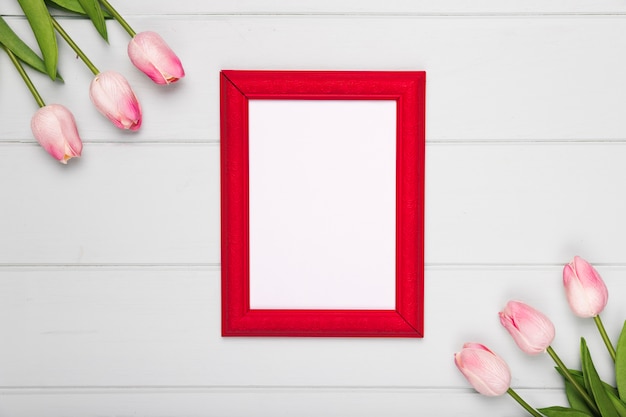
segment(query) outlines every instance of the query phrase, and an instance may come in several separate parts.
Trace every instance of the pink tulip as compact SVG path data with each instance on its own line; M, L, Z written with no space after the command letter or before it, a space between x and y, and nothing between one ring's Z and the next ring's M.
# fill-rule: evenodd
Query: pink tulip
M131 61L135 66L153 80L156 84L169 84L177 81L186 75L179 59L162 38L160 35L154 32L147 31L136 34L131 40L128 45L128 54Z
M127 80L119 73L112 71L107 71L98 74L91 83L90 88L90 98L98 110L104 115L112 121L114 125L122 129L137 130L141 127L142 117L140 104Z
M573 261L564 267L563 272L563 282L565 289L568 302L572 310L577 316L585 318L594 317L601 313L608 301L608 292L607 288L599 274L589 263L580 257L576 256Z
M65 165L69 159L80 156L82 151L82 142L78 133L74 117L70 111L64 106L57 104L51 104L40 108L33 116L31 120L31 127L33 134L42 147L51 155Z
M509 368L505 361L482 344L474 343L466 343L460 352L454 354L454 359L457 367L470 383L479 393L489 396L498 396L506 393L510 386L511 376Z
M545 315L531 307L521 302L515 301L509 301L502 312L499 312L500 322L511 335L518 346L521 350L529 354L537 354L543 352L549 347L553 340L555 335L555 329L553 324Z

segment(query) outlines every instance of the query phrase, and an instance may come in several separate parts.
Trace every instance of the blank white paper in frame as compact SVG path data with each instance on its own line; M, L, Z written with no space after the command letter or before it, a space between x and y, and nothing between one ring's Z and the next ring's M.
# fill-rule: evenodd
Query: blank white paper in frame
M395 100L269 100L251 99L249 103L249 223L250 249L250 309L358 309L391 310L395 309L396 189L396 140L397 106Z

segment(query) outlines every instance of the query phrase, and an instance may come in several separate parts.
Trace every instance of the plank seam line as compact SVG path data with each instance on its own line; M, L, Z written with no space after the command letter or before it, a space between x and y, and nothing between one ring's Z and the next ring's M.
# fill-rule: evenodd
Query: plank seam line
M475 393L471 388L453 386L449 387L439 386L387 385L368 386L350 385L258 385L129 385L87 385L83 386L61 385L54 386L0 386L0 392L17 394L21 393L30 394L38 392L79 393L89 394L93 393L138 392L169 392L173 393L221 391L249 391L253 392L286 391L357 391L367 392L378 391L384 392L395 391L401 392L428 391L451 391ZM519 386L515 389L526 390L545 390L562 391L562 387L543 387L542 388Z

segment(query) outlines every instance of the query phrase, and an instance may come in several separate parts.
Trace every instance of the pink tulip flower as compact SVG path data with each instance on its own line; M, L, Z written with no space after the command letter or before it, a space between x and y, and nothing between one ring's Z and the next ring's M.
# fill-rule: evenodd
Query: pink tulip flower
M135 66L153 80L156 84L168 84L173 83L184 77L185 73L180 60L165 42L160 35L154 32L147 31L136 34L131 40L128 45L128 54L131 61Z
M563 272L563 282L567 299L571 309L577 316L585 318L594 317L598 316L604 309L608 301L608 291L606 286L598 272L586 261L580 257L576 256L573 261L564 267Z
M511 376L509 368L505 361L482 344L474 343L466 343L460 352L454 354L454 359L457 367L475 389L481 394L488 396L498 396L506 393L510 386Z
M66 164L68 160L74 157L80 157L82 150L82 142L78 133L74 117L70 111L64 106L57 104L51 104L40 108L33 116L31 120L31 129L35 138L46 151L61 163Z
M100 112L113 122L114 125L121 129L138 130L142 122L142 116L140 104L131 87L127 80L119 73L112 71L106 71L99 74L92 80L89 91L91 100Z
M515 301L509 301L503 311L499 312L500 322L511 335L520 349L526 353L531 354L537 354L545 351L551 344L555 336L555 329L553 324L545 315L531 307L521 302Z

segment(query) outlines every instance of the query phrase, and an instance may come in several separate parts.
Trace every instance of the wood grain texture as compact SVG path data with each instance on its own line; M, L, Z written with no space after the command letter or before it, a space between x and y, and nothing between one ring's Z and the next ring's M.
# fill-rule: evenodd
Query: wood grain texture
M101 70L114 69L125 73L143 104L145 125L135 135L117 130L92 107L87 92L92 75L63 43L60 50L60 69L66 84L53 84L39 74L30 74L48 103L64 103L75 113L85 145L83 157L61 167L35 143L28 124L36 107L5 55L0 54L0 330L0 415L21 416L296 416L522 415L523 410L509 398L484 398L474 392L454 366L453 355L468 340L486 344L505 358L513 371L513 386L535 407L565 404L561 385L547 356L529 357L521 353L498 323L497 313L510 298L525 301L546 312L558 330L553 346L568 365L577 366L579 336L585 336L601 375L610 380L610 361L591 321L574 318L564 300L560 269L576 254L594 262L610 288L610 302L602 317L614 341L626 316L626 259L622 237L626 235L624 183L626 176L626 2L615 0L480 0L469 2L458 0L301 0L214 0L136 0L117 5L136 30L158 30L182 59L187 75L180 83L161 89L132 67L126 55L127 34L109 21L110 46L101 40L88 21L60 16L59 20ZM425 339L225 339L220 337L219 71L223 69L423 70L427 72L426 226ZM1 1L0 12L18 33L35 46L16 2Z
M122 134L94 109L89 101L87 91L92 75L63 44L60 72L67 80L65 85L53 85L43 77L34 78L48 102L64 102L76 115L82 137L85 141L217 142L219 137L219 71L223 69L422 70L427 72L427 141L576 140L626 140L626 104L623 99L626 94L625 63L621 53L626 49L626 16L510 17L313 16L201 16L130 17L133 26L159 31L176 51L187 69L186 79L177 84L160 89L130 64L125 51L128 36L115 26L109 30L110 48L101 40L87 21L63 19L68 31L81 34L81 46L94 54L93 61L103 69L117 69L126 75L136 91L144 109L144 124L140 132ZM0 55L0 90L9 93L0 95L1 141L33 141L28 124L36 106L6 57Z
M184 0L173 2L167 0L137 1L123 1L119 0L110 2L124 15L174 15L203 14L373 14L445 14L452 15L467 14L471 15L480 14L529 14L533 15L550 14L611 14L624 13L626 9L622 1L614 0L604 0L592 2L581 0L552 0L548 1L536 0L523 1L513 0L479 0L468 2L461 0L391 0L383 2L372 0L306 0L295 3L289 0L240 0L236 2L225 0ZM16 4L4 2L0 7L0 14L16 14L20 12Z
M217 417L238 417L242 416L275 417L288 416L317 417L321 416L336 417L352 416L377 417L387 415L397 417L412 417L416 415L444 416L449 415L522 415L523 410L509 397L485 398L465 390L368 389L354 389L348 388L315 390L308 388L243 389L226 387L217 389L163 390L138 389L129 391L122 391L118 389L77 390L20 390L2 391L3 404L0 408L2 412L15 417L89 417L134 415L143 416ZM565 404L563 394L554 390L520 389L519 394L541 406Z
M219 147L213 144L176 146L172 144L140 145L91 143L84 146L82 157L62 166L35 144L7 144L0 146L4 161L0 166L4 180L0 182L3 195L0 225L0 264L70 264L75 263L98 264L176 264L181 263L204 264L219 264Z
M468 385L454 365L453 355L467 340L483 343L501 355L511 366L514 386L559 389L561 384L548 355L530 357L520 351L499 323L497 314L509 299L520 299L540 309L554 321L558 333L553 346L566 363L576 368L579 337L586 337L601 375L610 376L608 369L610 359L591 320L581 320L570 314L561 285L561 267L431 267L426 270L425 338L421 339L339 338L222 338L220 330L220 270L212 267L33 267L0 267L0 324L6 341L0 346L0 387L80 388L117 387L131 390L136 387L173 387L184 391L199 388L293 387L334 388L469 389ZM615 340L626 315L626 307L617 296L609 304L603 316L610 336ZM625 267L600 267L612 295L626 293Z
M82 158L62 167L35 144L7 144L0 146L0 177L20 179L0 181L0 192L7 197L3 202L0 220L0 264L218 264L220 259L219 236L219 146L212 144L107 144L87 143ZM626 145L622 143L526 143L428 144L426 151L426 264L565 264L576 253L598 263L624 264L623 251L618 243L626 230L621 214L626 210L622 184L626 174Z

